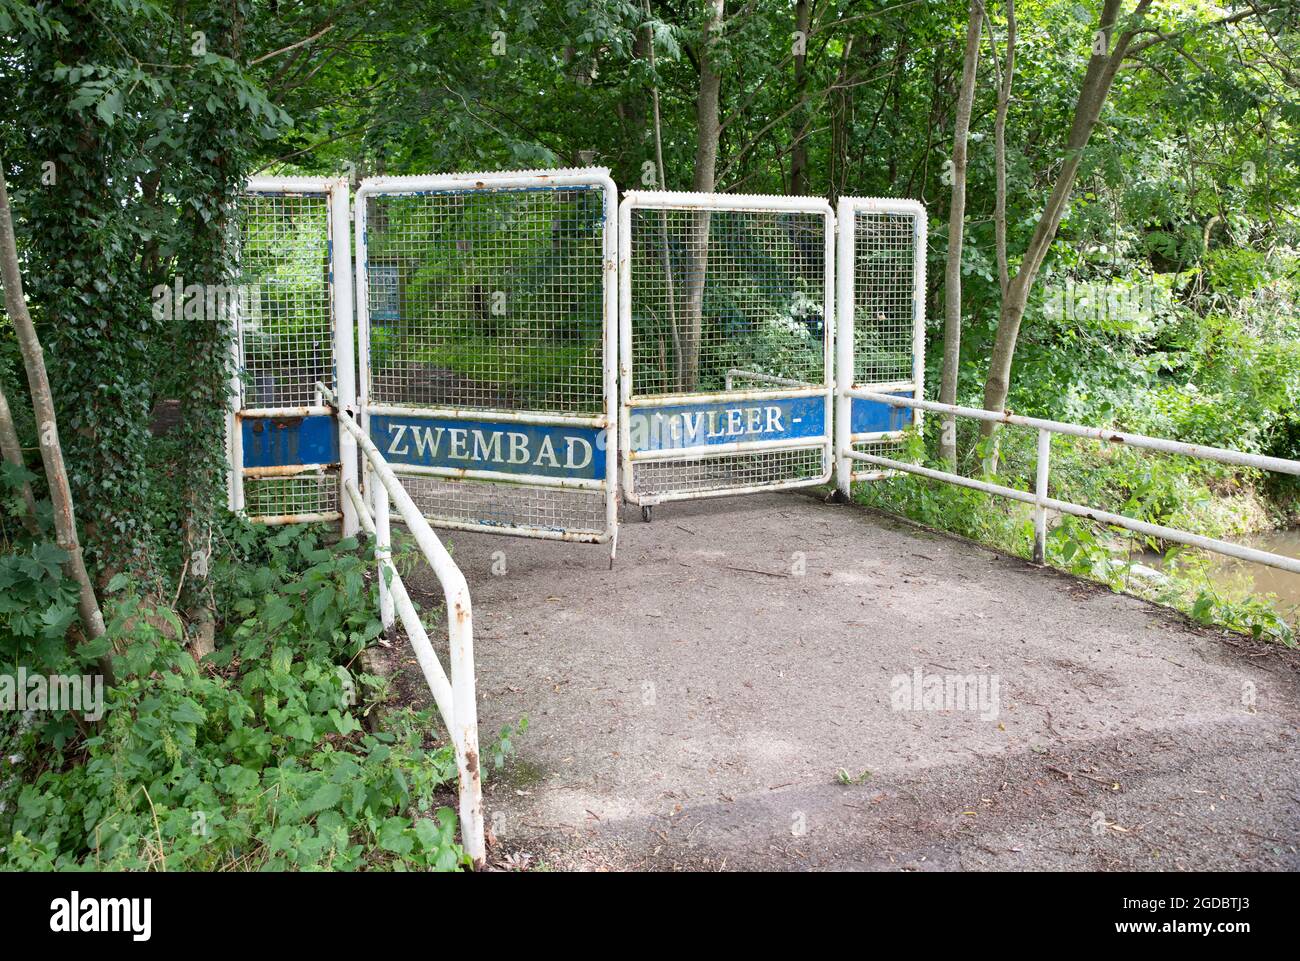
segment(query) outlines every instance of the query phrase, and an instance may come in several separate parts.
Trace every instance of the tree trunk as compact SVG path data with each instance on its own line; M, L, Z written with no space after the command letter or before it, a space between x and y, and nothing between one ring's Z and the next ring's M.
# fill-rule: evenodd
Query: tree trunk
M188 624L190 653L197 661L214 650L216 619L209 577L216 512L223 500L226 454L219 440L223 437L230 390L229 345L234 333L233 304L224 310L219 309L177 329L184 342L177 349L187 367L189 382L182 396L182 439L190 452L182 472L184 560L178 602ZM200 281L209 291L233 284L230 244L231 216L243 179L244 152L235 131L242 115L232 95L227 95L216 109L194 113L187 132L196 158L194 176L177 185L183 207L182 228L189 241L177 256L177 268L186 278ZM210 45L237 62L241 62L243 25L240 4L223 11L215 5L205 26Z
M78 610L86 639L93 640L105 635L105 625L95 592L87 571L77 531L75 512L59 437L53 399L41 346L24 295L3 162L0 158L0 273L3 279L6 307L16 332L28 380L44 466L53 509L57 543L68 555L64 566L65 574L78 584ZM113 684L111 656L105 653L98 661L107 684Z
M811 3L807 0L796 0L795 13L794 94L800 106L794 112L792 122L792 136L790 186L790 196L805 196L808 190L808 155L806 138L809 122L807 106L807 47L811 24Z
M720 136L720 102L721 80L713 65L713 47L716 33L721 30L726 0L709 0L710 12L709 21L699 55L699 89L696 102L697 142L692 190L699 193L714 193ZM703 331L703 298L708 264L710 221L709 211L703 210L695 213L688 243L687 258L691 268L686 279L684 318L687 326L682 335L683 364L679 389L689 392L698 389L700 355Z
M1000 75L994 128L995 196L994 222L996 255L1001 296L1005 300L1010 282L1008 261L1006 204L1007 196L1006 153L1006 125L1010 98L1014 80L1017 30L1014 0L1007 0L1007 46L1005 64ZM991 24L989 24L990 44L994 42ZM992 59L997 64L996 48ZM988 24L987 11L984 18Z
M953 404L957 403L962 315L962 263L968 138L980 50L983 11L982 0L971 0L961 84L955 121L951 174L952 185L948 230L948 245L945 275L945 316L943 364L939 399L941 403ZM941 458L953 465L956 461L956 418L944 415L939 450Z
M668 216L668 211L659 211L660 259L665 282L666 301L668 309L668 327L673 346L673 384L680 385L684 379L684 358L678 321L676 284L672 262ZM654 152L657 181L656 188L660 190L668 190L663 152L661 109L656 70L656 59L653 30L647 27L646 34L646 50L651 74L656 76L651 88L651 96ZM650 0L644 0L644 11L647 21L651 17Z
M845 40L837 82L838 88L832 98L829 163L827 182L827 194L830 204L835 205L844 189L849 148L849 137L852 97L847 85L856 37L850 36Z
M22 449L9 403L2 386L0 386L0 453L5 461L25 472L26 467L22 454ZM21 480L20 493L24 507L24 514L21 520L24 527L30 535L37 536L39 531L36 514L36 503L30 484L27 480Z
M1020 267L1009 283L1002 305L984 393L985 409L1004 411L1010 383L1010 372L1020 328L1033 284L1063 217L1084 150L1096 125L1114 79L1136 30L1135 26L1123 31L1113 43L1111 37L1122 8L1122 0L1105 0L1094 47L1081 87L1060 170L1048 200L1038 220ZM1137 25L1151 0L1140 0L1134 12L1132 23ZM987 438L996 432L996 422L983 422L982 431Z

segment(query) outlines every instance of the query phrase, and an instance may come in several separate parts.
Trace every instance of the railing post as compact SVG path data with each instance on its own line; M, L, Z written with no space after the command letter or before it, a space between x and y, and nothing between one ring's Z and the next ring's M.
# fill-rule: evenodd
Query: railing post
M336 403L343 411L352 412L357 404L355 352L354 347L353 297L350 214L350 183L346 176L334 182L330 193L332 240L331 276L334 289L334 328L335 389ZM344 537L354 536L360 530L355 508L347 497L342 496L343 483L350 481L356 482L358 475L358 453L355 438L340 425L338 431L340 458L339 499L342 516L341 532Z
M849 456L852 445L852 401L847 392L855 382L854 325L855 318L854 285L854 212L850 205L841 199L836 220L836 233L838 242L835 298L837 311L835 344L833 412L833 450L835 470L834 481L838 498L846 502L851 499L853 463Z
M391 631L394 624L394 602L386 576L385 567L391 556L390 496L385 486L378 478L374 478L372 494L373 502L372 510L376 531L376 556L378 575L381 622L385 632Z
M1047 525L1047 514L1045 504L1048 494L1048 483L1050 467L1051 431L1040 428L1038 434L1036 473L1033 562L1040 565L1045 564Z
M449 583L446 592L449 633L449 653L454 722L453 739L455 743L459 774L459 805L462 838L466 852L477 870L483 868L486 859L482 802L473 647L472 615L468 591L462 582L456 590Z

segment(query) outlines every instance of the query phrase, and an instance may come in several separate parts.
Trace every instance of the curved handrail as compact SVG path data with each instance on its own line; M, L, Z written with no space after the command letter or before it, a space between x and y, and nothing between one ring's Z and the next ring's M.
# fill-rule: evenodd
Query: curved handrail
M359 521L376 539L381 582L381 608L386 628L391 626L391 608L396 608L451 737L457 758L462 842L476 868L484 866L485 856L473 651L472 609L468 585L461 571L377 447L348 411L340 410L330 389L319 382L317 386L341 426L355 438L385 496L376 496L374 515L367 511L355 486L344 489L358 507ZM450 681L441 665L397 571L391 563L387 535L390 498L417 543L443 589L448 618Z

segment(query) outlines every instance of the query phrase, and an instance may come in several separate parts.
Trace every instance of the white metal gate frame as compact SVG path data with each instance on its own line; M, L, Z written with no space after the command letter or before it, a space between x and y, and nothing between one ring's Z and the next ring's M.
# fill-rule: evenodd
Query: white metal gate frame
M354 412L356 408L355 357L353 347L352 279L350 233L350 191L348 178L296 177L251 177L245 185L244 195L275 195L285 197L323 196L327 204L327 226L330 269L324 280L329 290L332 316L331 357L334 389L339 405ZM332 411L318 395L312 404L291 406L245 407L245 349L244 326L235 312L234 335L231 342L231 380L226 432L228 464L227 488L229 508L236 513L245 513L245 479L286 479L311 474L320 476L335 465L306 464L283 467L244 467L242 421L254 418L296 418L331 415ZM354 438L339 427L338 444L340 458L337 497L338 511L251 516L249 520L270 525L341 520L344 537L357 533L358 526L357 512L344 494L344 484L357 478L357 448ZM234 314L237 303L228 307Z
M924 368L927 214L921 202L908 199L841 197L838 203L837 234L837 288L838 324L836 348L835 433L835 476L837 491L843 499L849 497L852 480L876 480L892 472L877 468L854 471L855 460L851 455L857 444L885 442L902 438L904 430L854 433L852 429L852 390L895 395L910 392L914 400L924 400ZM855 345L858 214L909 216L912 220L912 376L910 380L858 382ZM908 408L913 419L912 426L920 427L922 412L920 408Z
M616 380L618 346L616 274L617 238L617 189L606 168L584 168L366 178L355 192L357 338L361 361L358 397L361 424L369 437L371 414L388 414L438 418L477 416L497 422L550 426L590 427L604 432L606 476L599 480L502 473L400 464L398 474L433 476L448 480L534 487L601 491L605 501L605 529L595 534L562 529L455 521L444 518L428 517L435 527L535 538L593 543L617 542L618 464L609 440L618 436L618 398ZM566 187L594 188L601 191L604 205L603 230L603 302L602 335L604 414L592 417L495 409L402 405L371 402L370 318L367 231L367 199L376 196L450 192L503 192ZM383 485L366 484L372 498Z
M620 354L619 359L619 382L621 421L619 450L624 500L644 508L671 501L724 496L815 486L827 483L832 475L832 416L835 392L833 343L835 300L834 272L836 235L834 211L824 199L769 195L712 194L662 191L627 191L619 208L618 309ZM823 385L792 386L795 382L745 371L728 371L726 387L731 388L735 379L747 379L773 384L769 389L690 393L634 395L632 331L632 211L636 209L814 213L824 216ZM784 399L821 396L826 398L825 437L790 440L744 442L661 450L633 451L631 432L632 409L642 407L668 407L681 404ZM778 480L760 484L643 494L636 490L636 464L641 463L689 460L745 453L813 449L822 448L822 473L814 478Z

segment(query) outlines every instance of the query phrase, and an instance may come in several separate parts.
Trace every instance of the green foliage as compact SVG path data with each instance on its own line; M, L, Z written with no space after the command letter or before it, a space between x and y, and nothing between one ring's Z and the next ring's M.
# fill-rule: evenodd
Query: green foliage
M82 520L91 565L110 572L126 568L157 581L158 593L168 593L183 541L174 535L181 525L204 527L220 482L222 411L228 389L226 329L221 320L168 322L151 316L150 291L179 273L190 283L220 282L230 258L224 218L245 175L249 146L279 131L289 118L269 101L243 63L236 41L253 4L214 2L178 4L117 0L110 4L30 4L7 0L0 7L0 70L17 124L0 124L0 153L6 164L33 316L46 348L75 501L96 509ZM162 472L149 469L161 459L148 430L152 408L159 398L181 399L187 411L180 432L187 454Z
M1053 439L1050 496L1144 521L1218 537L1243 533L1233 498L1222 490L1251 481L1252 473L1114 446L1056 435ZM1044 559L1049 565L1116 590L1136 593L1180 609L1200 622L1293 646L1296 631L1270 597L1230 596L1209 586L1200 554L1177 547L1169 552L1159 573L1139 566L1134 556L1165 549L1166 544L1069 515L1051 518ZM907 474L862 485L857 496L862 502L989 545L1013 555L1030 558L1033 545L1033 507L992 495ZM999 473L984 479L1026 492L1034 489L1036 450L1034 432L1005 427L998 433ZM928 418L922 431L908 431L888 457L945 471L951 468L936 457L939 417ZM977 475L991 444L982 441L972 444L972 457L958 468Z
M2 867L9 870L90 867L105 869L455 869L466 862L455 836L457 819L443 802L453 796L457 767L448 741L430 742L434 714L407 709L386 714L385 731L367 732L360 719L366 708L361 692L378 684L356 670L357 654L379 633L373 588L361 575L367 560L350 540L323 548L318 531L290 527L270 532L243 525L228 525L229 556L213 574L222 609L232 611L217 652L200 667L174 639L179 625L169 613L150 607L119 581L107 637L120 652L114 661L121 682L108 693L104 721L80 738L63 715L40 716L24 731L8 733L27 760L4 792ZM4 576L25 576L23 597L7 603L5 647L30 665L41 662L39 622L14 632L25 600L28 616L44 603L42 591L63 603L55 554L46 550L5 558ZM499 766L511 749L509 728L489 750Z
M1266 599L1255 597L1234 600L1223 597L1213 590L1203 589L1197 594L1189 612L1193 618L1204 624L1226 627L1237 632L1247 634L1257 639L1265 638L1278 641L1289 647L1296 647L1295 630Z

